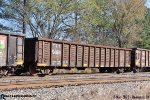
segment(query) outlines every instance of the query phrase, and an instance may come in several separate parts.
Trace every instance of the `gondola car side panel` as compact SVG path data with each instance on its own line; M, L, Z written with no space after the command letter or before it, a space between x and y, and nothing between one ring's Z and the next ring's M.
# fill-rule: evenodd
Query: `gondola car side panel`
M0 66L6 66L7 56L7 36L5 35L0 35Z

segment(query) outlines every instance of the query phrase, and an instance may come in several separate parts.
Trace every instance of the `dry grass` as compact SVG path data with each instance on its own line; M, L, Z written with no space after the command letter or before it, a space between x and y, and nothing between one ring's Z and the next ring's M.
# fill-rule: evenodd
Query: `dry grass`
M71 68L70 70L64 69L54 69L53 73L92 73L99 72L99 70L95 68L87 68L84 70L79 70L76 68Z

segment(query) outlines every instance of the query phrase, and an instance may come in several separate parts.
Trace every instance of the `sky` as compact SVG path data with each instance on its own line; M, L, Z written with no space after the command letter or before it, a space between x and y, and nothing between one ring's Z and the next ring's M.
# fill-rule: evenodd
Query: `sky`
M146 6L149 8L150 8L150 0L147 0Z

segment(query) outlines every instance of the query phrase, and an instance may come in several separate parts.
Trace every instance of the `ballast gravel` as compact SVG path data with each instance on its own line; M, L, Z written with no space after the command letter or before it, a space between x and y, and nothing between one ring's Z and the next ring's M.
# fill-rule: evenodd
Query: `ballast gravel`
M135 73L137 74L131 73L115 74L110 73L106 75L104 73L104 76L100 74L95 75L95 74L88 75L87 73L86 77L83 73L83 75L70 75L66 76L58 75L59 76L55 75L57 76L53 75L55 76L40 77L24 76L20 77L19 75L18 77L16 76L12 77L0 78L0 82L5 82L9 83L14 82L26 82L35 81L39 81L44 80L42 81L55 80L64 80L79 79L87 79L91 78L95 79L106 78L127 78L125 77L129 78L128 77L134 78L139 77L150 77L150 73Z
M56 87L43 88L33 89L19 89L0 91L0 100L4 95L8 96L12 96L10 97L4 97L7 100L150 100L150 81L137 81L135 82L126 82L122 83L104 84L92 84L76 86L72 86ZM33 96L34 97L29 97L29 96ZM25 96L27 97L22 97Z

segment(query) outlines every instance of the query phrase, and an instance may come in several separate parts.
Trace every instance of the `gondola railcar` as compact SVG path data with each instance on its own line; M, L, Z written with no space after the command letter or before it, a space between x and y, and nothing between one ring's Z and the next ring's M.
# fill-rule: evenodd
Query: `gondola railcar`
M24 41L25 37L24 35L7 32L4 32L0 31L0 74L1 76L6 75L10 72L10 73L14 73L19 72L20 74L19 69L21 69L23 67L24 61Z
M130 71L131 69L131 53L132 49L120 48L111 47L107 46L93 45L89 45L81 44L70 42L55 40L53 40L45 38L26 38L25 41L25 69L28 70L29 68L30 73L35 73L38 71L42 72L43 73L47 73L52 72L54 68L68 69L75 68L85 70L83 69L90 68L97 68L101 71L103 72L108 71L106 72L123 71Z
M133 66L133 70L134 72L145 71L150 71L150 50L146 49L137 48L133 48L132 51L132 61L131 66Z

